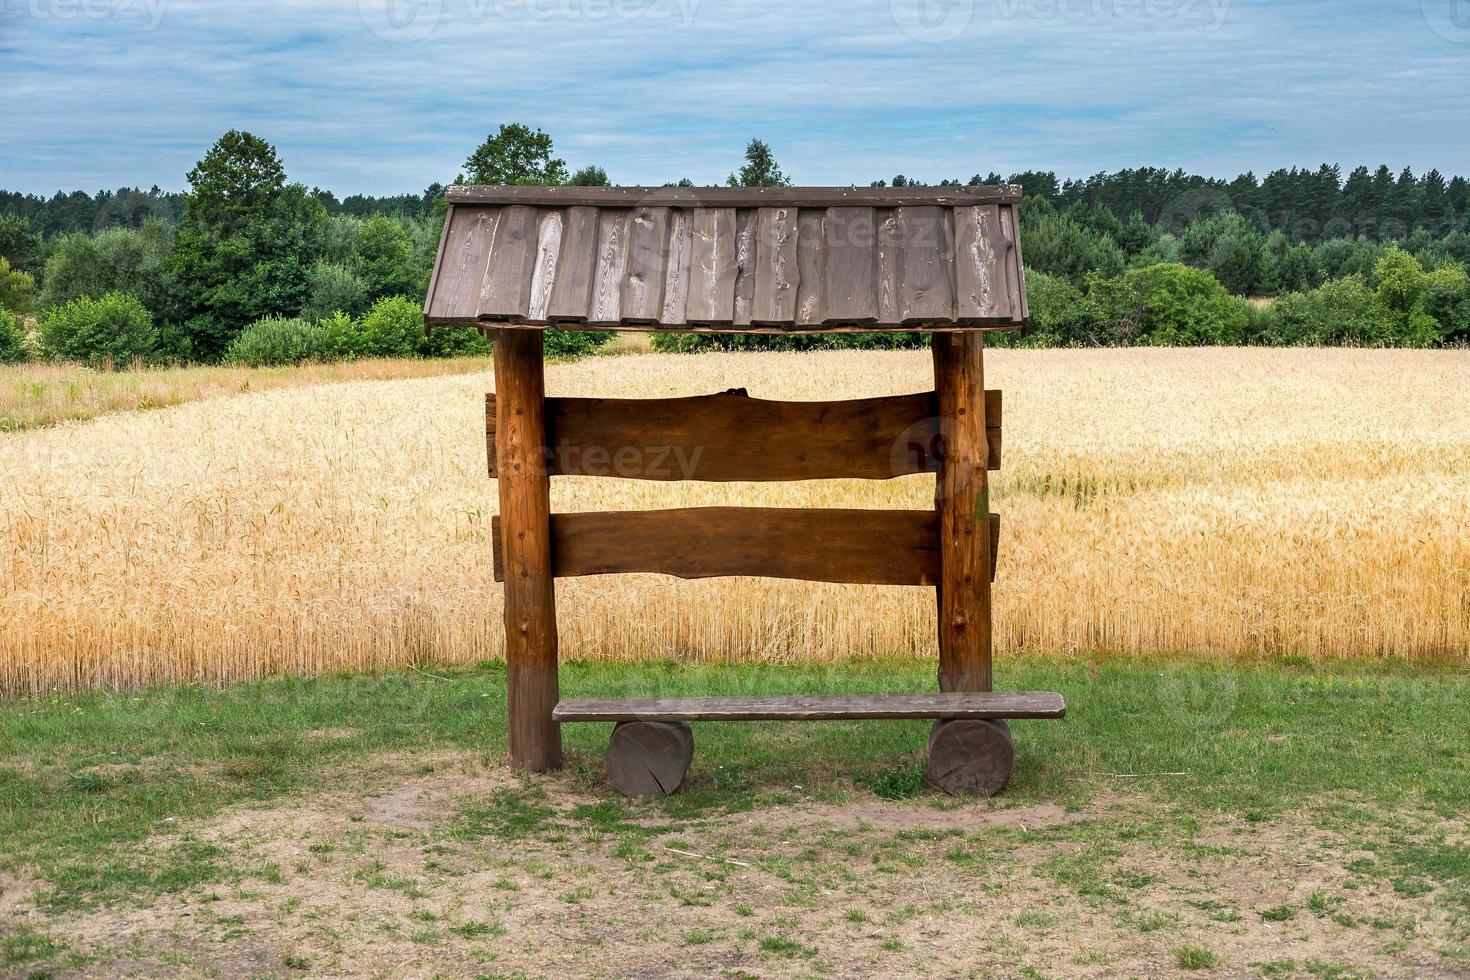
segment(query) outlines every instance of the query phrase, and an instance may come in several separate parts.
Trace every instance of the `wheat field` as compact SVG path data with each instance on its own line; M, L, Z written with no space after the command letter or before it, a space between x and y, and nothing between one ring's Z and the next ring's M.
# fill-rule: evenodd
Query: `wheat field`
M987 386L1005 389L1005 467L993 477L992 506L1005 519L996 592L996 656L1075 651L1460 659L1470 653L1470 351L1113 350L988 352ZM268 391L0 436L0 689L11 692L178 681L227 682L269 675L477 661L500 656L500 594L490 575L495 486L484 474L483 372L463 376L341 383ZM651 575L564 580L557 585L564 658L831 660L853 655L933 653L933 591L741 579L686 582ZM930 388L926 351L616 356L549 367L549 392L647 398L746 387L754 396L818 400ZM667 484L564 478L553 480L554 510L708 505L923 507L932 504L932 476L887 481L749 485Z

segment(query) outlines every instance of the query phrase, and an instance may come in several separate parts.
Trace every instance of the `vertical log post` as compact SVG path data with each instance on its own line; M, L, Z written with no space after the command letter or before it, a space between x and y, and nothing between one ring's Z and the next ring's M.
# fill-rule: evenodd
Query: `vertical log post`
M493 340L497 414L497 460L502 555L504 568L508 730L512 767L538 772L559 768L562 760L560 729L551 716L558 699L558 647L550 541L549 467L546 446L542 333L533 329L496 329Z
M937 588L938 612L939 687L942 692L984 692L992 690L992 629L987 449L982 332L934 333L932 342L942 458L936 484L936 507L939 512L941 540L941 577Z

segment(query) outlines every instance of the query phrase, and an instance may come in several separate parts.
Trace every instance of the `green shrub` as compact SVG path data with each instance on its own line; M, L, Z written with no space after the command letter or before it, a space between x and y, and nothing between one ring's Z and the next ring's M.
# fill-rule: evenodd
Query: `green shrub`
M324 358L323 330L320 325L298 318L266 317L251 323L229 344L224 361L253 367L291 365Z
M151 315L137 298L127 293L111 292L99 298L81 297L46 311L41 317L39 328L44 351L49 357L80 360L98 366L107 363L122 367L137 359L148 359L156 353L158 337Z
M1174 346L1240 344L1245 338L1247 315L1240 305L1209 272L1174 263L1163 263L1132 270L1113 280L1091 280L1091 293L1108 320L1110 334L1116 342Z
M420 349L424 357L442 357L488 355L491 350L491 343L487 336L477 329L465 327L437 327L420 340ZM557 331L547 331L546 342L548 346L553 342L551 335Z
M33 307L35 286L34 278L28 273L12 268L7 258L0 255L0 310L18 313L29 313Z
M1111 237L1074 219L1072 214L1057 214L1043 198L1028 198L1022 205L1020 216L1021 234L1028 266L1048 274L1067 278L1079 283L1089 273L1107 277L1118 275L1127 263L1123 251Z
M27 355L24 332L16 316L7 309L0 307L0 364L16 363L25 359Z
M1430 282L1423 298L1424 311L1436 320L1447 341L1453 343L1470 343L1470 280L1465 265L1455 261L1448 261L1430 274Z
M1026 277L1027 302L1030 312L1029 328L1025 340L1026 346L1069 346L1096 345L1105 342L1102 318L1095 304L1068 280L1036 271L1028 271Z
M361 315L367 306L368 289L364 281L346 266L329 263L317 263L307 273L307 299L301 311L301 318L315 322L340 311L353 316Z
M1279 298L1272 304L1259 340L1271 345L1311 346L1346 345L1363 346L1387 343L1374 297L1361 274L1352 274L1342 279L1330 280L1315 290L1289 293Z
M322 358L326 360L353 360L366 356L367 342L362 329L362 322L341 311L336 311L318 321L318 328L320 332L319 343Z
M547 330L544 340L544 355L549 358L572 358L589 355L611 339L611 334L605 331L589 331Z
M425 340L421 302L402 296L380 299L362 320L360 326L363 344L362 356L375 357L413 357L418 355L421 343Z

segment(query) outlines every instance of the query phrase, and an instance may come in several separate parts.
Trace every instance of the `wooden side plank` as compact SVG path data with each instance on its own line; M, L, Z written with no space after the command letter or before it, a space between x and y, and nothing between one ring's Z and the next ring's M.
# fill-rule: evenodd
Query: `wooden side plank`
M731 393L671 399L547 398L546 421L551 472L556 475L605 476L666 481L749 482L818 479L881 479L939 470L939 425L935 392L834 402L788 402L757 399ZM986 391L988 469L999 469L1001 460L1001 391ZM492 478L495 471L495 394L487 395L487 444Z
M757 248L756 241L756 211L752 209L741 209L736 212L735 255L736 269L733 292L733 325L746 327L752 323L756 277Z
M599 219L599 209L582 206L567 209L559 257L546 314L548 321L583 323L590 315L592 290L597 261L597 235Z
M955 298L954 279L953 231L949 219L950 209L932 206L896 208L897 234L900 251L898 257L898 321L908 324L923 323L934 324L953 320Z
M1011 313L1010 294L1007 282L1010 274L1010 261L1001 227L1001 210L993 205L956 209L956 320L962 323L974 321L1009 317Z
M596 264L589 322L596 324L618 323L621 311L621 299L624 275L627 267L629 210L601 210L599 217Z
M659 318L663 322L681 322L686 319L690 281L691 237L691 212L686 209L669 210L668 244L662 307Z
M1007 248L1007 290L1010 302L1009 311L1018 319L1023 319L1028 315L1026 298L1023 284L1024 278L1020 262L1019 234L1016 225L1016 217L1014 208L1008 206L1000 209L1001 234Z
M821 306L825 282L826 253L824 236L825 212L821 209L806 208L799 211L797 227L797 257L798 279L795 318L796 325L817 325L822 322L823 314Z
M552 292L563 243L564 219L562 211L558 209L546 209L541 214L534 261L531 276L530 293L527 320L532 323L547 323Z
M711 507L655 511L559 514L551 517L551 555L556 577L644 572L687 578L754 576L856 584L933 585L939 580L939 517L931 511ZM497 548L496 578L503 576Z
M847 324L859 327L876 322L878 315L875 277L877 273L876 252L876 213L873 208L853 207L835 207L827 210L825 217L825 267L822 312L823 324Z
M998 692L905 694L596 699L563 700L552 713L557 722L664 721L859 720L863 719L962 718L995 719L1059 719L1065 717L1066 705L1062 694L1029 690L1025 692Z
M429 296L426 318L445 324L470 325L478 323L481 293L485 284L486 270L500 208L454 207L447 218L440 254Z
M796 303L799 271L797 261L797 209L785 207L759 208L756 219L756 273L752 317L752 323L789 324L795 319Z
M732 208L698 208L693 211L690 248L690 287L687 308L687 321L693 324L728 324L733 320L734 310L736 269L736 211Z
M622 289L621 307L621 321L634 324L659 322L662 309L668 250L669 208L635 208L631 214L628 226L628 261Z
M901 243L896 208L877 211L877 313L879 322L886 324L900 323L898 288Z
M531 278L538 246L541 211L537 207L513 206L504 209L497 223L479 306L480 317L512 322L523 322L528 318L530 306Z

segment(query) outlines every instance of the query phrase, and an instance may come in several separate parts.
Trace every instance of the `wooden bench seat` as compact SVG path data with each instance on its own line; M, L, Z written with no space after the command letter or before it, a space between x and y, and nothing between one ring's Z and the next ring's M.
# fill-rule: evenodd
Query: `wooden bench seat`
M1050 692L993 692L989 693L944 693L662 698L638 698L563 700L553 709L555 722L620 722L838 720L931 718L936 719L1002 719L1063 718L1066 704L1062 695Z

